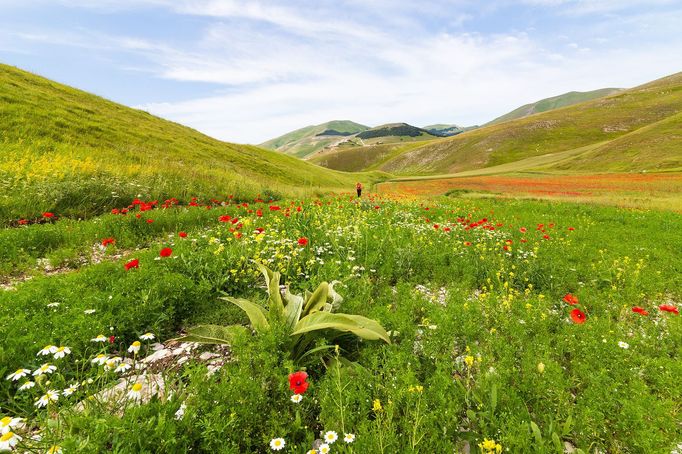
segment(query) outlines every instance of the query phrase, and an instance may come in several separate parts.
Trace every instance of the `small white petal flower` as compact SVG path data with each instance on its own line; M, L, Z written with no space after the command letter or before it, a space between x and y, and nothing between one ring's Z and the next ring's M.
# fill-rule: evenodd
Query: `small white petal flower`
M297 404L301 402L303 397L301 394L293 394L290 399L293 403L297 403Z
M54 402L58 401L59 397L59 393L54 390L49 390L36 401L34 405L39 408L47 406L50 402Z
M18 381L19 379L24 377L31 373L31 371L27 369L19 369L13 373L9 374L6 378L6 380Z
M138 341L134 341L128 349L128 352L135 354L136 354L139 352L141 345L142 344Z
M107 337L105 337L105 336L101 334L95 337L96 338L91 339L92 342L96 342L103 343L107 341Z
M71 353L71 351L69 347L61 346L57 348L56 349L54 353L54 358L56 359L60 359Z
M324 434L324 438L325 442L329 444L333 444L338 438L338 434L334 431L328 431Z
M50 308L55 308L59 306L61 304L57 302L55 302L47 304L47 307Z
M284 439L282 438L275 438L270 441L270 446L272 450L277 451L281 450L285 447L286 443Z
M31 381L25 381L18 389L19 391L23 391L34 387L35 386L35 382Z
M145 340L153 340L155 337L153 333L149 333L149 332L140 336L140 339Z
M91 363L99 365L104 365L109 359L109 357L107 355L103 354L98 354L95 358L91 360Z
M130 364L126 363L121 363L115 368L115 372L120 373L126 372L127 371L131 369L132 367Z
M9 451L13 450L17 443L23 438L13 432L10 431L0 436L0 451Z
M176 420L180 420L183 419L185 412L186 408L186 404L184 403L182 403L180 407L176 412L175 414L175 418Z
M141 393L143 386L141 383L135 383L131 388L127 394L127 397L134 400L140 400L141 398Z
M330 446L326 443L324 443L319 446L318 450L320 454L328 454L330 451Z
M67 388L63 390L62 394L65 396L69 396L76 392L79 386L78 383L74 383Z
M624 348L622 349L627 349L629 348L629 344L625 342L621 341L618 342L619 347Z
M52 354L53 354L57 351L57 347L52 345L47 345L42 349L38 352L37 356L39 355L46 356Z
M14 418L7 416L0 419L0 433L5 434L18 427L23 427L23 418Z
M84 314L89 315L93 314L97 311L94 309L87 309L89 310L84 310Z
M56 371L57 367L48 363L45 363L39 368L34 371L32 375L35 376L39 376L45 374L51 374L55 371Z
M354 442L355 440L355 435L350 433L346 433L344 436L344 442L349 444Z

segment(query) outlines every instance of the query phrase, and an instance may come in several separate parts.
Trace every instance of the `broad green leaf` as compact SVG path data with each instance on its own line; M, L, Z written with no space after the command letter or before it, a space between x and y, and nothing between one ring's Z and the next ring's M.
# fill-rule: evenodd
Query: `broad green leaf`
M327 301L329 286L327 282L322 282L306 301L303 313L305 317L306 316L315 312L319 311L323 308Z
M390 344L390 338L382 326L377 322L362 316L346 314L335 314L327 312L314 312L304 317L298 322L292 335L293 336L317 330L330 329L346 332L350 332L364 339L371 340L383 340Z
M238 325L225 326L215 325L201 325L190 328L185 336L180 337L173 340L181 342L193 342L211 344L230 344L236 335L247 332L247 330L244 326Z
M535 443L542 444L542 435L540 430L538 426L535 422L531 421L530 424L531 429L536 441L537 442Z
M569 434L571 430L573 421L572 415L569 414L568 418L567 419L564 423L562 427L562 431L561 436L565 436Z
M266 286L269 297L269 304L271 311L277 314L284 314L284 308L279 289L280 277L280 273L271 271L269 268L259 263L254 261L263 275L266 282Z
M298 322L300 318L303 307L304 301L302 297L298 295L294 295L290 293L288 287L287 288L285 294L285 299L287 302L285 309L285 318L288 329L292 331Z
M332 306L331 312L332 312L338 309L343 301L343 297L334 290L334 286L342 282L335 280L329 284L328 292L329 296L332 300L331 306Z
M557 453L563 453L563 445L557 433L553 431L551 437L555 448Z
M245 299L237 298L227 296L221 298L238 306L246 313L250 320L252 326L256 331L261 332L269 329L269 324L267 320L267 314L264 308L261 306Z

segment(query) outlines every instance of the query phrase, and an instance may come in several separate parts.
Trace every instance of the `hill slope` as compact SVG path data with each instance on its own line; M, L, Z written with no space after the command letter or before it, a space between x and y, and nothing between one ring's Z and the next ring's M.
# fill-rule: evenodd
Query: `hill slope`
M606 97L498 124L487 126L452 137L430 142L417 148L400 154L383 163L379 168L386 171L406 175L446 174L510 163L524 159L573 150L592 145L596 147L593 151L603 158L593 157L584 161L578 168L584 171L660 170L677 168L682 150L682 136L671 118L682 111L682 73L678 73L644 85L610 95ZM646 155L646 159L635 159Z
M487 123L487 125L495 124L510 120L527 117L527 116L556 109L599 98L621 91L621 89L615 88L606 88L585 92L578 92L574 91L541 100L533 103L527 104L518 108Z
M261 192L265 197L296 194L304 191L322 191L336 187L351 188L358 178L369 181L367 176L353 176L321 168L282 154L252 146L237 145L218 141L189 128L66 86L6 65L0 65L0 190L0 223L12 218L36 216L45 211L84 216L100 212L111 207L125 205L136 197L164 199L170 197L226 197L229 193L240 199L251 199Z
M339 142L343 137L352 135L369 129L369 127L350 121L344 121L336 120L316 125L308 126L283 135L260 144L261 147L282 152L288 154L302 158L333 144Z

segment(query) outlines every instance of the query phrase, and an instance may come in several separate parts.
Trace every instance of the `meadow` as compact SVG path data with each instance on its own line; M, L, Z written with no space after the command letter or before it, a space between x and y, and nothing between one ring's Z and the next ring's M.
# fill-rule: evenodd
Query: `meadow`
M681 345L682 257L679 213L537 200L475 199L452 193L448 197L372 196L357 199L348 194L285 200L251 199L126 200L100 216L80 221L52 211L29 223L16 218L0 234L0 270L5 284L0 293L0 424L4 446L20 452L347 452L535 452L668 453L682 445ZM196 349L197 354L181 362L151 364L145 358L162 350L161 341L169 351ZM305 316L328 317L329 323L306 333ZM106 392L117 384L120 393Z

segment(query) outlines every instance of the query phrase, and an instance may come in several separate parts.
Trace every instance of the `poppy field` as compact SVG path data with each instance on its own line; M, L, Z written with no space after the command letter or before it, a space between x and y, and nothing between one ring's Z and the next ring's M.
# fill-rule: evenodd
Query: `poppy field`
M541 453L669 453L682 451L682 321L682 225L679 213L547 201L377 195L360 198L345 194L291 200L249 199L131 200L101 216L79 221L56 211L11 221L0 233L0 451L41 453L266 452L316 453L520 452Z

